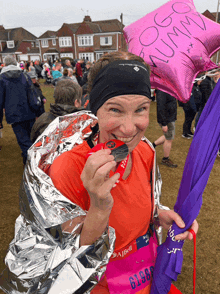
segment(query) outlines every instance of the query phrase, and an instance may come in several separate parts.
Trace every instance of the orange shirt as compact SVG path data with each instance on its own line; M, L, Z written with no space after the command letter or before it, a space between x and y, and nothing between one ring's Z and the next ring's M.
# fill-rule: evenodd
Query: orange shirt
M153 166L154 151L146 143L141 141L132 153L132 167L130 175L128 176L126 180L121 180L117 186L110 191L114 199L114 203L109 220L109 225L115 229L116 233L115 251L121 249L140 236L145 234L149 226L152 211L151 190L151 173ZM81 181L80 177L86 161L86 156L90 149L86 141L82 144L75 147L70 151L65 152L55 159L49 170L49 174L55 186L62 194L85 210L89 210L90 199L88 194ZM93 289L92 293L105 293L104 289L100 291L98 291L101 285ZM140 293L147 293L144 288ZM104 284L104 281L100 284Z

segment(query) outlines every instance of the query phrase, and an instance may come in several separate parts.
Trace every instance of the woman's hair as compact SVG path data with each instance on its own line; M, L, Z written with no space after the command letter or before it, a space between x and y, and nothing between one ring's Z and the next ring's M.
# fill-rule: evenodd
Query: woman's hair
M76 83L71 80L60 80L57 84L54 93L55 104L60 104L75 105L75 101L76 99L79 103L81 101L82 95L82 90L81 86L77 83Z
M118 60L133 60L138 61L146 65L150 74L150 67L141 57L136 55L129 52L121 51L115 51L117 52L113 52L105 54L90 68L90 71L88 77L88 92L91 92L93 82L100 70L110 63L115 61Z
M64 68L63 72L63 76L68 76L68 72L69 73L67 68Z
M9 55L8 55L4 58L3 62L5 63L5 66L12 65L13 65L17 66L17 62L15 58L13 56Z
M70 75L73 75L73 70L70 68L68 68L68 71Z

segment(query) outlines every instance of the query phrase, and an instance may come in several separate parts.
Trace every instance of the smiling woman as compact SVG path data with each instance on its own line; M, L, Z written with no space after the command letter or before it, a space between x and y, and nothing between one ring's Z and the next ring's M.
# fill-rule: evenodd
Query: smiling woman
M140 95L126 95L118 96L114 97L109 100L97 111L97 115L99 123L100 133L99 141L104 142L113 139L117 139L122 141L127 144L130 153L137 146L143 136L148 125L149 121L150 100L148 97Z
M149 114L151 94L150 89L149 70L142 58L126 52L105 54L93 67L89 76L90 90L90 106L92 111L98 118L98 123L93 129L93 134L82 144L58 156L50 167L49 174L56 188L67 198L87 212L80 235L80 246L94 244L106 230L110 226L115 229L116 238L114 252L107 266L106 273L92 291L91 294L102 293L134 293L145 294L150 293L151 284L156 255L157 241L154 226L154 212L158 214L159 222L164 228L168 229L174 220L182 229L184 224L180 216L173 211L161 210L154 205L154 178L155 152L151 144L144 136L149 123ZM110 149L102 149L93 153L90 149L98 144L102 144L115 138L127 144L129 151L129 159L123 177L119 179L120 175L116 172L118 163L115 161ZM175 238L180 239L192 238L188 231ZM197 233L197 222L195 221L192 227Z

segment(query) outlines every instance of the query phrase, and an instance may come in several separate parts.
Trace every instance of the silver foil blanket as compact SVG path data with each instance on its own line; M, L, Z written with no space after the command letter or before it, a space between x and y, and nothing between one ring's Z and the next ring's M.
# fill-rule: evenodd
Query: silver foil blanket
M110 226L95 243L89 246L79 246L80 234L86 212L62 195L54 186L47 172L54 159L65 151L71 150L74 146L82 143L91 133L91 125L95 125L97 118L88 111L81 111L76 113L56 118L38 138L28 151L28 159L25 168L19 194L21 215L17 218L15 225L15 236L10 244L5 260L6 268L0 276L0 287L5 293L16 294L24 293L31 294L75 294L89 293L100 280L105 272L106 266L114 250L115 232ZM159 205L161 186L161 180L153 186L155 201Z
M73 148L76 144L81 144L85 138L89 136L91 132L90 125L96 122L96 117L86 110L80 112L57 118L53 121L31 147L28 152L28 157L19 194L21 215L17 219L15 225L15 235L10 245L5 260L6 267L0 278L0 288L6 293L22 293L57 294L88 293L100 280L105 271L105 267L114 250L115 234L113 228L108 228L98 240L92 245L79 247L80 232L86 212L63 196L54 186L50 178L46 173L54 159L62 153Z

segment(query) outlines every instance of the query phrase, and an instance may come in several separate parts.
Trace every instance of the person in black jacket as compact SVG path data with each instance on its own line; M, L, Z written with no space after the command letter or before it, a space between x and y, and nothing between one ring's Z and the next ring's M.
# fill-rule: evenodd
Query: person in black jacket
M199 82L194 83L192 90L190 99L188 102L184 103L179 103L179 106L183 107L184 112L185 116L185 120L183 124L183 132L182 137L188 139L192 139L193 135L191 128L192 127L192 123L199 109L201 102L201 97L202 95L199 88L199 85L201 81L197 81Z
M27 159L27 152L32 144L30 137L31 129L35 121L36 115L31 109L28 102L28 95L30 87L31 81L30 77L26 78L20 67L17 66L17 62L15 58L11 56L6 56L4 60L5 67L3 67L0 77L0 124L2 124L3 113L2 111L5 107L5 114L7 123L12 125L13 130L16 136L17 140L22 152L23 164L25 164Z
M31 141L34 142L43 132L47 127L56 117L61 116L82 110L81 105L82 89L78 84L66 79L58 82L54 92L55 103L50 104L50 111L42 114L36 121L31 131Z
M28 74L30 77L34 86L34 88L38 96L39 98L40 96L41 102L41 106L39 110L39 111L36 112L36 117L38 117L45 112L44 104L46 103L46 97L44 96L40 87L40 85L37 79L37 75L33 72L29 72Z
M41 67L39 59L38 61L37 59L34 63L35 70L38 78L43 78L41 74L43 68Z
M90 69L93 65L90 61L87 61L86 65L85 66L85 72L83 74L82 81L81 79L81 84L80 84L81 86L86 85L87 85L88 80L88 76Z
M202 112L205 106L207 101L208 101L210 95L211 95L213 88L213 84L211 78L212 77L206 76L207 77L203 80L201 82L199 86L200 90L202 94L201 104L200 105L199 110L196 117L195 122L195 129L196 127ZM204 73L207 74L207 72Z
M164 134L155 141L154 140L153 146L155 147L158 145L163 145L164 156L161 163L167 166L172 168L176 168L178 164L175 164L171 161L169 157L175 133L175 122L177 118L177 102L175 98L168 94L162 91L158 90L157 90L156 94L157 108L157 120L162 129L162 130Z

